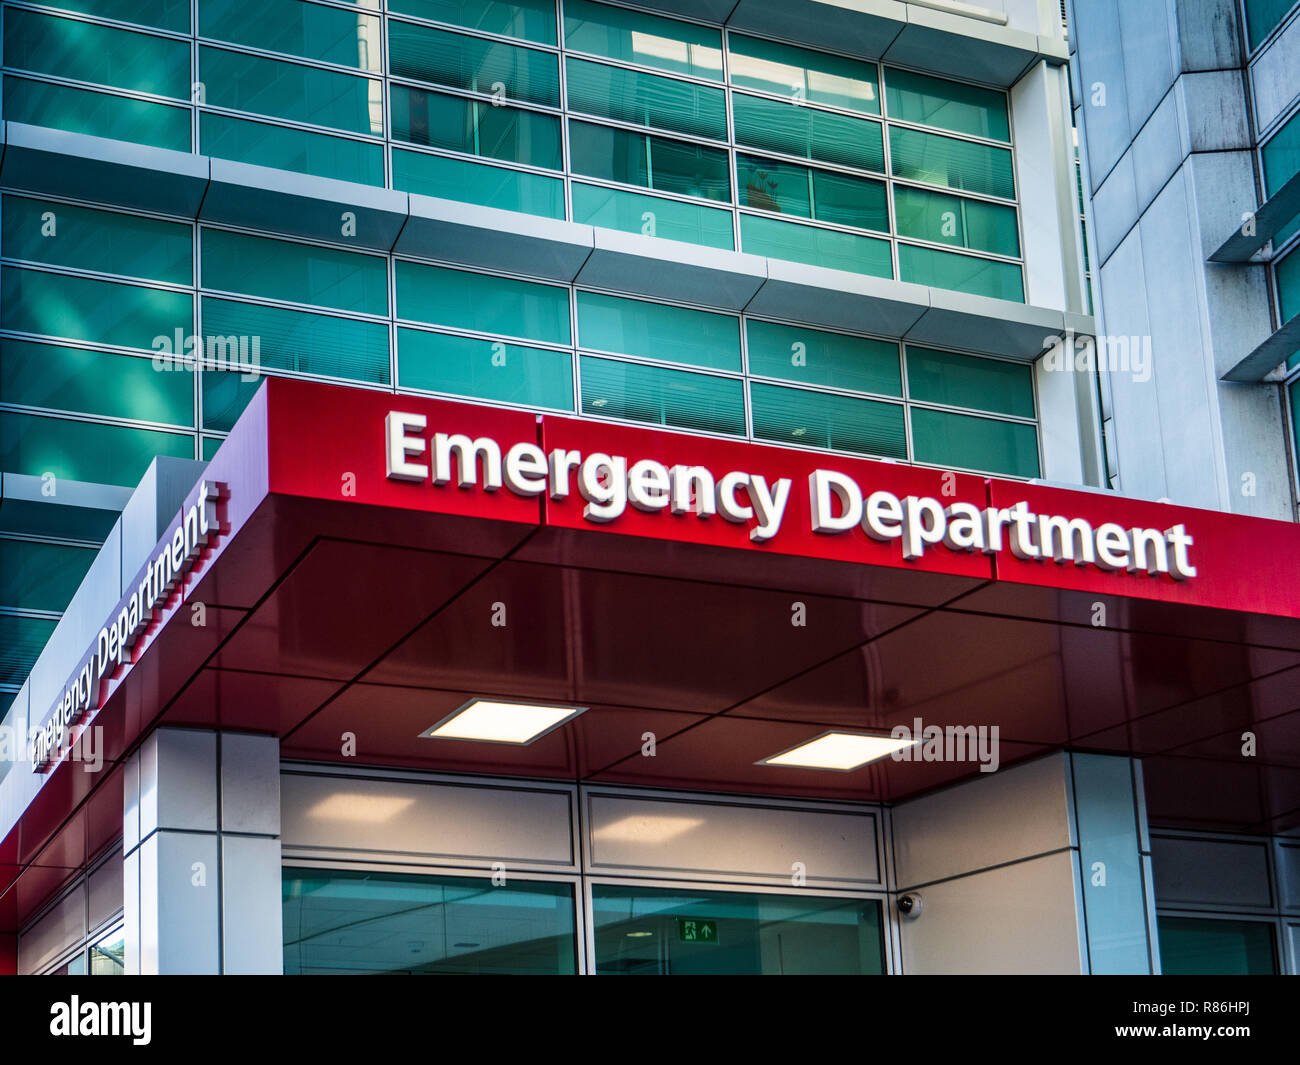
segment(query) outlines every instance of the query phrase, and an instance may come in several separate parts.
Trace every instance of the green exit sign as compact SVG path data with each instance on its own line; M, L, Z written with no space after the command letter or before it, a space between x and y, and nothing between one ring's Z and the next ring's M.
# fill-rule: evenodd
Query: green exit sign
M717 919L678 918L676 920L679 941L687 942L710 943L716 944L718 940Z

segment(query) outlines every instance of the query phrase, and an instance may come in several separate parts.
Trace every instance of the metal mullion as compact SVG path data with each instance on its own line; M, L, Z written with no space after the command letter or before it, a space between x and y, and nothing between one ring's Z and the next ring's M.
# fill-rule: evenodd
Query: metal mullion
M887 242L891 239L891 232L883 230L871 230L823 220L783 214L745 206L738 208L741 214L774 219L796 225L804 225Z
M934 192L959 198L987 203L991 205L1013 208L1018 208L1020 204L1018 197L1009 199L971 190L958 189L945 185L926 182L914 178L892 177L888 179L904 187L919 189L919 191Z
M358 247L335 241L269 230L260 230L234 224L201 221L196 224L199 229L257 237L300 246L342 251L346 253L371 258L384 258L388 253L372 248Z
M568 114L571 119L590 124L610 127L640 135L654 136L663 139L680 141L721 151L726 149L728 145L726 141L706 137L702 135L631 123L623 120L602 115L593 115L586 112L576 111Z
M754 382L838 396L851 399L861 399L873 402L881 402L901 406L905 401L902 395L894 395L850 389L842 386L811 383L750 372Z
M733 246L737 252L742 252L743 248L739 209L741 201L741 189L739 179L739 154L736 148L735 126L733 104L733 91L730 79L729 55L730 49L730 30L724 25L722 29L722 86L725 115L728 161L728 172L732 185L732 194L731 198L733 231ZM745 395L747 411L749 406L749 391L747 385Z
M5 0L4 6L50 17L85 23L178 41L188 40L192 35L155 26L127 22L89 12L84 12L65 9L52 9L52 6L34 3L29 0Z
M920 400L912 399L908 403L912 407L946 413L953 413L965 416L976 417L994 421L1037 426L1037 418L991 412L986 410L982 410Z
M276 62L282 62L298 66L306 66L316 69L372 80L384 77L382 71L370 71L330 61L270 50L247 44L199 36L194 37L196 47L206 47L265 59ZM374 13L360 9L367 14Z
M192 435L195 430L169 423L154 422L111 415L94 414L86 412L30 406L5 402L0 404L0 411L48 419L74 421L79 423L109 425L116 427L142 429L176 435ZM167 372L190 373L187 367Z
M180 109L188 107L187 100L113 86L15 67L5 66L6 75L24 80L50 84L150 103Z
M174 215L162 213L142 207L138 209L134 207L129 208L112 204L93 202L59 193L37 193L8 186L0 186L5 196L51 203L87 209L100 213L106 213L135 218L143 218L191 226L195 224L194 218L183 215Z
M725 80L720 81L697 75L665 70L648 65L565 47L564 52L576 59L629 71L683 82L707 88L720 89L725 85ZM725 78L725 46L724 48L724 80Z
M971 258L1002 262L1011 265L1023 266L1024 259L1006 256L1000 253L988 252L976 249L971 249L956 245L951 245L916 237L899 235L898 243L917 246L959 254Z
M864 180L884 181L889 179L888 174L848 164L825 161L796 155L777 149L764 148L751 146L737 142L736 155L760 156L809 169L818 169Z
M806 107L818 111L870 123L880 123L884 120L881 114L833 105L818 101L809 101L806 97L795 103L787 96L749 86L733 87L742 95L747 95L796 107Z
M394 391L397 395L444 399L495 410L508 410L529 413L548 413L566 416L575 413L562 407L554 407L538 403L524 403L507 400L489 399L482 396L424 388L412 385L406 385Z
M609 179L593 177L579 173L573 175L574 180L580 183L594 185L616 191L629 191L655 198L663 199L693 205L705 206L720 211L729 211L730 205L721 201L690 197L669 190L653 189L642 186L616 182Z
M448 260L424 258L405 252L393 251L390 256L397 262L408 262L419 266L432 265L442 266L462 272L497 278L515 279L538 285L554 288L572 287L565 283L556 281L552 278L548 278L468 264L464 264Z
M562 44L553 45L517 37L513 37L462 25L441 22L423 16L402 12L394 12L386 5L384 9L384 15L394 21L424 28L435 29L476 39L552 54L557 54L562 48ZM562 41L562 33L557 37L557 41ZM379 13L367 12L364 8L360 10L366 13Z
M528 164L505 161L485 156L478 156L445 148L428 146L400 140L392 142L392 146L399 150L408 151L440 157L449 158L521 172L530 173L555 179L561 177L560 172Z
M923 124L911 120L888 118L888 123L892 126L903 128L1006 151L1013 150L1014 142L1010 140L1005 141L954 131L944 127ZM1009 96L1008 98L1008 126L1012 127ZM962 82L958 84L969 84Z
M385 79L394 84L433 94L440 94L474 101L491 105L494 99L493 95L479 90L450 86L402 75L390 75ZM557 107L509 96L509 102L503 105L511 109L532 111L558 117L564 114L563 106Z
M743 377L743 370L725 370L712 367L704 367L697 364L670 361L651 357L604 351L599 349L580 347L577 352L592 357L642 365L647 367L681 371L740 381Z
M252 294L213 289L202 289L201 295L253 305L304 312L327 317L340 318L367 324L383 324L392 316L384 316L355 311L346 311L317 304L312 304Z
M178 292L192 293L193 286L174 282L165 282L126 275L112 274L80 267L75 267L6 258L0 258L0 264L11 268L105 282L112 284L124 284L133 287Z
M558 353L571 350L573 346L550 341L541 341L528 338L489 333L470 329L395 318L394 322L399 327L427 333L495 342L499 341L523 347L535 347L541 350L553 351Z
M244 121L355 141L365 144L381 145L385 143L382 135L359 133L334 127L308 123L302 121L204 103L202 110L206 113L228 117Z
M34 334L6 328L0 330L0 338L21 340L23 342L63 347L73 345L80 349L102 354L119 355L124 357L152 359L159 356L158 352L145 349L131 349L95 341L56 337L44 334Z
M571 155L570 126L568 118L569 109L567 93L567 53L564 47L564 18L562 2L556 1L556 39L559 47L557 64L559 84L560 122L562 182L562 189L564 218L569 221L574 221ZM573 375L576 381L577 368L575 359ZM574 324L571 318L571 332ZM575 406L574 411L578 411L579 407Z

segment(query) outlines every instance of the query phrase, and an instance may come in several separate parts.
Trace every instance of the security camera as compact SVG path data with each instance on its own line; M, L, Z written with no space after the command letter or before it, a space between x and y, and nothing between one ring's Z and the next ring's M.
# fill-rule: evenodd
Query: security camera
M897 900L897 909L902 917L908 919L916 919L922 913L923 901L919 894L907 893L899 896Z

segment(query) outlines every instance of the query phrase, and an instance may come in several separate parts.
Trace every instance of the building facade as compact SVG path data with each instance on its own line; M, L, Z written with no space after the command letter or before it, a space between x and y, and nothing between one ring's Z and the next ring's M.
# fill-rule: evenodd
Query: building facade
M1055 2L919 2L344 0L4 3L0 255L0 706L10 747L0 767L0 962L34 972L1051 972L1296 971L1300 942L1300 778L1289 694L1300 674L1290 384L1256 352L1285 334L1286 257L1260 265L1231 233L1252 211L1251 242L1277 220L1252 183L1288 197L1284 31L1191 4L1159 8L1169 74L1157 91L1142 34L1111 34L1095 4L1067 29ZM838 765L779 760L825 734L861 741L928 724L971 730L969 751ZM491 701L571 715L507 743L436 733ZM818 502L819 470L892 492L900 517L844 547L845 485ZM934 530L952 499L1002 522L1008 546L955 547ZM1010 545L1028 504L1041 516L1077 515L1090 532ZM1165 217L1200 234L1135 274L1146 229ZM1177 134L1158 166L1143 149L1158 112ZM1241 100L1241 127L1209 129L1208 101ZM1116 176L1140 162L1144 194L1116 204ZM82 745L45 765L36 737ZM1190 530L1206 560L1192 566L1173 530ZM912 548L897 556L911 504L919 509ZM1260 733L1260 752L1236 750L1243 727ZM1245 544L1272 544L1277 555L1244 562ZM1116 366L1108 333L1135 337Z

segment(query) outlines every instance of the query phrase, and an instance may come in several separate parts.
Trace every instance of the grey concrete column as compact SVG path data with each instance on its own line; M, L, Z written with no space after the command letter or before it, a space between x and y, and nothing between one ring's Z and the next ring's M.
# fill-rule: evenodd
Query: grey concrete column
M133 974L279 973L282 969L280 882L279 749L275 737L183 729L160 729L151 734L127 764L124 788L124 891L126 971Z

